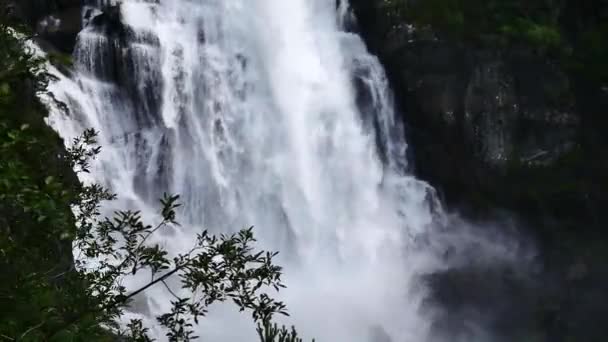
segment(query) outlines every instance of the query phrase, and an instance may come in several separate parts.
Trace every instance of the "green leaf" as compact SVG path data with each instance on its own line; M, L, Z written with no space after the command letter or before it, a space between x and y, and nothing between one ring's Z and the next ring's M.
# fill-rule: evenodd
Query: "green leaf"
M70 342L74 341L74 335L71 331L67 330L63 330L55 335L51 340L51 342Z
M11 89L9 84L5 82L1 83L0 84L0 96L5 97L10 95L11 93Z

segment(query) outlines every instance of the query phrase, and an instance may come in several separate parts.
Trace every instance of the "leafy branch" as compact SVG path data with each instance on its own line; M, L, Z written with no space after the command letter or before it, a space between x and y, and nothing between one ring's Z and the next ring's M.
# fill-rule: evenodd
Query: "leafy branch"
M161 244L150 242L152 236L171 229L179 229L176 210L181 207L178 195L165 195L160 200L160 223L153 225L144 222L139 211L117 211L112 218L100 218L103 202L115 199L115 195L99 185L94 184L89 186L83 186L79 200L75 205L77 228L75 246L83 252L85 259L76 261L81 276L87 280L89 297L96 299L97 305L84 315L76 316L54 330L53 336L75 324L83 317L93 314L100 316L100 323L116 321L134 298L161 282L174 297L171 303L171 310L155 318L165 328L168 341L190 341L199 338L195 334L195 326L201 318L206 316L211 305L220 302L230 301L242 311L249 311L254 321L258 323L258 334L263 342L277 341L282 342L300 341L295 330L280 329L271 323L275 314L288 315L285 304L275 300L262 290L269 288L277 291L285 287L281 280L282 268L273 262L278 252L256 251L253 247L256 241L252 227L233 234L210 235L207 230L197 234L196 241L188 252L171 257ZM89 172L90 160L100 153L100 148L91 145L96 143L96 131L86 130L81 137L74 139L72 148L68 149L70 164L79 172ZM124 278L148 271L151 276L150 282L130 292L122 285ZM146 340L146 331L140 322L134 321L127 326L130 331L120 333ZM165 282L171 278L179 279L181 287L178 292ZM87 264L87 260L95 260L96 266L91 269Z

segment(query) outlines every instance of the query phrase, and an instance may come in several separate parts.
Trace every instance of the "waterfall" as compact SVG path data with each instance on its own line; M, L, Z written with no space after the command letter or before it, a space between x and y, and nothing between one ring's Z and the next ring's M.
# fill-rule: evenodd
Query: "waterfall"
M262 248L281 251L287 289L279 293L292 314L285 322L296 325L304 336L316 337L318 341L375 342L389 337L392 342L426 341L430 322L419 309L426 291L418 283L418 276L439 267L429 234L445 217L431 187L409 174L403 128L397 119L384 71L376 58L368 53L360 37L344 28L350 17L346 1L328 0L123 0L120 4L103 1L88 1L84 16L85 28L79 35L75 55L75 70L71 76L62 76L49 87L55 97L68 105L69 113L54 111L47 120L68 141L89 126L99 131L102 152L89 179L108 186L119 195L118 207L136 208L151 216L163 192L181 194L185 209L180 214L183 230L155 237L174 253L188 248L196 231L231 232L254 225ZM248 319L225 307L216 306L200 328L200 335L212 341L252 341L254 330ZM150 316L161 311L168 294L156 287L140 300L141 308L130 315ZM135 286L145 279L132 279L128 285Z

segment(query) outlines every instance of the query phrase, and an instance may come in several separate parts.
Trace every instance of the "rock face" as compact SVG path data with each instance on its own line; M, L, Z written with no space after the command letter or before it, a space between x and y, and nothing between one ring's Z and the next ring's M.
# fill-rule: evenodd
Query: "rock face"
M607 190L605 179L598 170L606 170L606 158L597 156L608 143L602 131L608 127L606 116L598 113L598 108L606 108L608 96L601 88L567 73L558 65L524 47L505 50L484 48L463 42L441 40L428 30L416 30L407 26L387 27L388 15L378 1L353 0L352 5L357 15L359 27L371 50L379 56L385 66L406 123L409 127L408 138L414 147L414 159L419 176L430 181L444 194L448 203L456 206L471 207L471 214L480 214L485 207L502 207L521 212L531 212L548 218L563 214L563 207L575 208L578 223L601 220L595 203L606 205L606 195L591 183L598 182ZM581 172L585 174L586 181L581 181ZM564 196L557 202L555 196Z
M518 180L503 192L502 185L516 173L554 167L559 160L573 153L580 147L577 136L581 130L581 118L576 108L573 93L566 75L555 67L526 54L520 55L473 49L439 41L421 41L410 43L393 51L387 65L401 66L391 77L399 82L398 95L405 113L405 119L411 126L409 136L415 146L416 166L421 176L438 185L452 204L481 205L485 202L510 208L516 198L526 197L529 185Z
M508 210L510 216L517 216L528 234L538 242L542 267L538 274L515 275L517 270L464 267L431 276L435 297L430 300L442 308L436 323L446 335L440 340L475 341L472 331L479 329L496 333L487 340L498 341L530 340L551 342L572 340L603 341L607 332L606 309L596 304L608 302L608 297L601 290L608 282L608 237L606 233L608 200L608 116L604 113L608 103L606 87L589 78L569 71L558 63L542 57L531 48L522 46L501 49L485 47L471 42L439 39L439 35L428 29L418 30L403 23L399 26L390 26L389 13L379 0L350 0L358 21L358 30L385 67L406 125L417 175L433 184L444 197L448 205L474 220L491 220L498 208ZM475 322L483 326L467 326L467 322Z
M82 0L19 0L14 2L14 6L17 10L17 14L24 19L33 30L41 38L52 45L52 47L64 53L71 53L74 47L77 35L81 29Z

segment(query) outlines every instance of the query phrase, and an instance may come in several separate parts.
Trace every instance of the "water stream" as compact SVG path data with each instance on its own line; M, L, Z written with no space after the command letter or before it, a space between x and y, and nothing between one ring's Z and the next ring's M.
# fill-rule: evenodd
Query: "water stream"
M318 341L371 342L382 341L425 342L430 323L419 308L426 290L418 284L418 276L441 266L431 245L433 228L445 218L432 188L409 174L403 128L397 120L385 74L376 57L370 55L360 37L344 28L351 17L346 3L333 0L126 0L116 8L103 1L89 1L84 13L86 28L80 33L75 53L75 72L50 85L52 93L69 106L69 113L53 112L48 121L64 138L72 138L89 126L99 131L103 151L88 181L101 182L119 194L118 207L134 207L152 216L162 192L179 193L186 207L180 214L183 230L155 238L174 252L187 250L196 231L229 232L255 225L260 247L280 251L287 287L281 294L293 315L284 322L296 324L304 336L316 337ZM218 305L200 328L200 335L212 341L253 341L254 328L248 317ZM149 291L132 314L150 317L166 308L168 295L160 286ZM135 286L145 279L131 279L128 285Z

